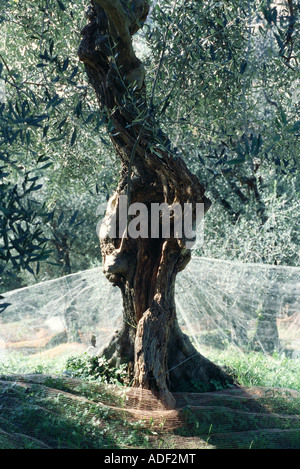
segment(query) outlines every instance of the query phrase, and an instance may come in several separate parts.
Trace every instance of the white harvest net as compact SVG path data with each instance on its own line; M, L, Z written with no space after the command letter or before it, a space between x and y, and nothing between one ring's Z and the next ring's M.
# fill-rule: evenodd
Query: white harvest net
M185 270L178 275L176 290L177 313L180 325L200 350L203 345L222 347L232 345L244 350L260 350L264 352L283 351L289 356L295 358L300 357L300 268L254 264L246 264L220 260L194 257ZM81 349L91 346L91 337L95 336L97 349L106 344L113 333L122 324L122 304L119 289L112 287L103 274L101 268L96 268L10 292L4 294L4 301L11 304L0 316L0 351L2 358L15 349L27 353L35 353L64 344L78 344Z
M156 448L196 449L211 448L300 448L300 393L291 386L248 386L202 393L174 393L176 404L174 409L165 409L149 391L122 386L88 382L67 375L25 374L20 360L18 371L0 376L0 448L119 448L123 449ZM300 268L239 263L195 257L178 277L176 289L177 312L180 326L204 355L210 350L235 349L241 354L257 353L272 357L275 352L284 355L297 364L300 358ZM4 301L11 304L0 316L0 359L4 364L15 354L32 359L36 357L60 357L64 354L74 354L86 351L92 355L110 340L111 335L122 325L122 311L121 296L117 288L113 288L103 275L100 267L22 289L6 293ZM275 371L284 376L285 369Z

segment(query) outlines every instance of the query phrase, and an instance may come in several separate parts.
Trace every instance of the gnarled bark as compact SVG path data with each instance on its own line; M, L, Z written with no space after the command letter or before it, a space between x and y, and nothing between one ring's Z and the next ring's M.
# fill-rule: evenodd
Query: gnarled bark
M112 364L127 361L134 386L152 389L170 406L173 402L171 391L183 390L213 390L216 382L226 385L231 380L224 372L199 354L179 328L176 317L175 297L175 282L177 273L185 267L191 256L184 237L176 238L173 233L169 238L132 238L119 231L114 238L110 236L111 223L120 217L120 195L127 195L130 203L141 202L150 209L152 203L171 205L188 203L193 204L194 219L196 203L204 203L206 210L211 203L204 195L205 190L196 176L191 173L182 159L174 154L169 141L158 128L151 105L147 104L144 79L145 75L143 66L134 53L131 38L148 15L149 6L145 0L95 0L87 11L88 24L82 31L82 39L79 49L79 58L85 65L86 71L97 96L100 108L106 111L111 131L110 137L122 165L119 185L109 202L101 232L101 248L103 260L103 270L109 281L121 289L123 298L123 326L103 352Z

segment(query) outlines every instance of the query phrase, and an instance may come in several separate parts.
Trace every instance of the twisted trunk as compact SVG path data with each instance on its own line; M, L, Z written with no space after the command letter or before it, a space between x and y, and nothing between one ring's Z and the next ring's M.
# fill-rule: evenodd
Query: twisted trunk
M161 225L157 237L132 237L118 226L121 219L121 196L128 196L128 204L141 203L151 211L152 205L164 203L168 206L192 204L194 221L196 216L196 203L203 203L206 210L210 203L204 196L205 190L195 175L191 174L183 160L173 154L170 143L157 126L151 104L147 105L144 77L144 68L133 52L131 37L147 17L149 5L143 0L128 1L112 0L95 0L87 11L88 24L82 31L82 39L79 49L79 58L84 64L90 81L96 93L100 109L105 110L111 139L122 166L119 183L115 193L109 202L101 231L100 241L103 260L103 270L109 281L121 289L123 300L123 327L103 352L112 364L126 361L134 386L152 389L169 405L173 404L172 391L187 390L213 390L217 382L223 386L230 382L229 377L219 368L200 355L180 329L177 322L174 296L176 275L185 267L190 258L190 251L187 247L185 237L176 237L174 231L169 237L163 236ZM150 217L145 230L151 233ZM116 234L112 236L112 226L116 221Z

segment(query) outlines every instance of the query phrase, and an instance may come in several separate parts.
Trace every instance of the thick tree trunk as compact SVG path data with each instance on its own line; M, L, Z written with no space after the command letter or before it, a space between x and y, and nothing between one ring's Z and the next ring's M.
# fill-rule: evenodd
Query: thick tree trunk
M143 69L132 48L131 35L139 29L138 25L146 19L149 6L144 0L139 0L128 2L135 8L129 9L127 1L115 0L95 0L95 5L87 9L88 24L82 31L83 38L79 50L79 57L84 63L90 81L95 90L101 110L105 110L111 131L110 136L117 154L121 161L122 169L118 188L109 202L100 237L104 273L110 281L121 289L123 298L123 326L103 352L112 364L126 361L134 386L153 390L170 406L173 402L171 391L186 390L213 390L219 385L226 386L231 380L221 369L200 355L179 328L176 317L175 299L175 283L177 273L183 269L190 259L190 251L186 245L186 239L174 236L164 237L160 231L157 238L145 237L132 238L117 229L116 236L111 235L112 223L121 219L121 196L127 195L131 204L140 202L151 211L153 204L165 203L169 205L191 203L195 220L196 203L203 203L207 210L210 204L204 195L205 190L196 177L192 175L181 158L174 156L169 141L157 127L151 105L147 105ZM150 234L150 220L147 228Z

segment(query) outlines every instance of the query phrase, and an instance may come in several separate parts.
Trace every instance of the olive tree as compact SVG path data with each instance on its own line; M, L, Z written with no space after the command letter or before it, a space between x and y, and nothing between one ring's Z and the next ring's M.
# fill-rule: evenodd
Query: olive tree
M197 352L187 336L182 333L177 321L174 295L176 275L185 268L191 257L185 236L176 237L174 232L170 237L164 237L162 233L157 237L133 237L120 230L116 236L111 236L111 220L120 219L121 196L127 195L131 204L138 202L149 208L154 204L165 204L169 207L189 203L193 208L193 217L196 218L196 203L203 204L206 212L211 202L205 197L205 189L196 176L191 173L184 161L174 150L170 141L160 128L153 109L153 95L147 96L145 84L145 68L137 57L133 46L132 37L146 20L149 10L149 4L143 0L129 2L117 0L97 0L85 11L89 23L82 29L82 39L78 53L96 94L100 108L106 113L107 124L115 151L121 162L120 180L115 192L109 201L104 222L107 226L100 236L104 272L109 281L120 288L123 299L123 326L103 352L110 363L127 362L134 386L150 389L158 393L167 404L171 405L173 401L172 392L184 389L192 391L197 389L214 390L216 383L225 386L231 380L221 369Z

